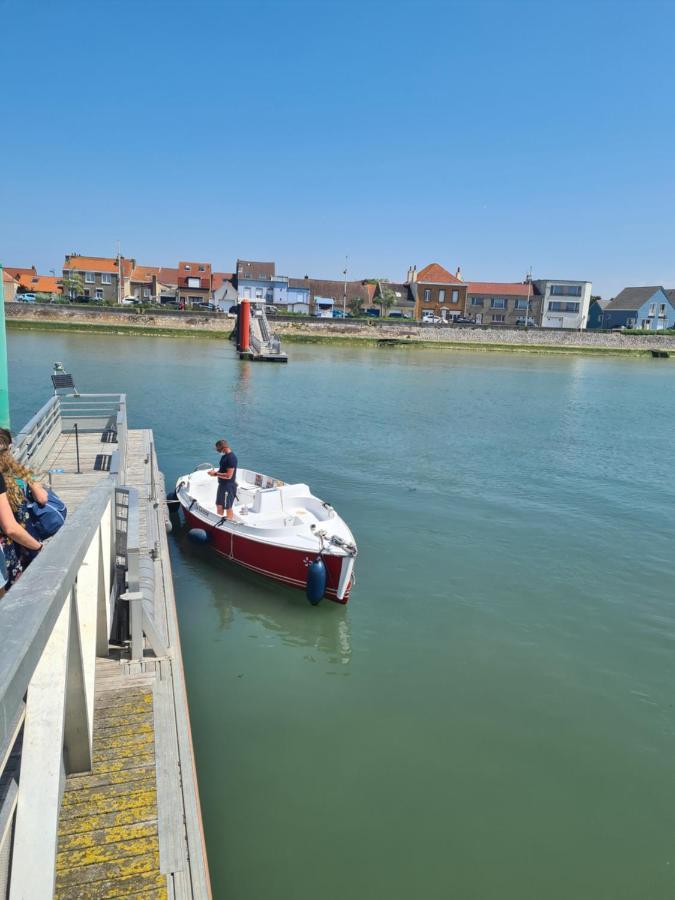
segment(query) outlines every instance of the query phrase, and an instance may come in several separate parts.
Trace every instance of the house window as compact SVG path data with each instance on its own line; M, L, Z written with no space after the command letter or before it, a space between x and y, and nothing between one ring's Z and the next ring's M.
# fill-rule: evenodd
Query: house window
M581 285L550 285L550 294L557 296L571 296L580 297L582 292Z
M200 279L197 277L187 277L187 288L200 288Z
M505 298L493 297L491 300L491 309L506 309L507 307ZM494 322L494 316L493 319Z
M103 289L99 288L95 288L95 299L99 300L103 299Z
M659 313L660 317L666 316L666 304L660 304Z
M143 289L143 294L144 298L149 298L151 294L150 293L150 289L146 288Z
M431 290L429 289L425 289L424 292L424 301L426 302L430 302L431 300Z
M185 271L189 271L191 270L191 266L187 264L184 265L184 269Z
M444 303L445 301L445 290L440 288L439 293L439 303Z
M636 321L634 318L628 318L626 321L626 326L629 328L635 327Z
M529 303L527 299L523 298L516 298L515 303L515 309L520 310L524 310L528 309Z
M250 289L249 287L245 287L244 290L244 298L249 299L250 299Z
M102 273L101 278L101 283L104 284L112 284L112 277L110 273Z
M264 296L263 289L261 288L256 288L255 291L255 299L258 300L262 300Z
M474 307L482 307L483 305L483 298L477 297L472 297L471 300L471 306Z
M199 266L199 270L200 272L204 272L205 271L205 267L203 266Z
M91 272L86 272L85 275L85 283L95 283L95 273Z
M453 290L452 293L452 303L457 303L459 300L459 291L457 290Z
M650 317L656 315L656 304L654 303L650 305L649 310L649 315Z
M191 305L197 304L202 302L202 298L199 296L189 296L188 300Z
M505 321L505 315L503 314L493 314L491 318L493 323L504 323Z
M580 308L580 303L575 302L549 301L549 311L573 313L578 313Z

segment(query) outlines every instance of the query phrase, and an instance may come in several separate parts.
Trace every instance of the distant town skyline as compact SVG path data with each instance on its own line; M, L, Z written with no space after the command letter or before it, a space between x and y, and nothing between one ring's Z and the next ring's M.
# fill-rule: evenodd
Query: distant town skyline
M590 280L595 294L610 298L627 285L675 285L672 218L675 166L670 147L675 125L663 112L671 107L670 36L675 25L675 5L656 2L538 4L519 0L420 2L256 0L226 4L196 0L187 19L183 5L117 3L114 9L76 0L55 8L43 0L27 4L5 0L4 69L18 74L5 90L3 160L0 172L0 262L58 272L68 251L114 256L118 240L123 254L153 266L183 258L202 259L225 271L239 258L275 260L279 273L341 279L346 254L350 278L383 277L402 281L409 266L436 261L469 280L521 281L531 266L534 276ZM85 63L93 34L110 50ZM11 36L31 33L30 46ZM649 46L648 55L626 52Z

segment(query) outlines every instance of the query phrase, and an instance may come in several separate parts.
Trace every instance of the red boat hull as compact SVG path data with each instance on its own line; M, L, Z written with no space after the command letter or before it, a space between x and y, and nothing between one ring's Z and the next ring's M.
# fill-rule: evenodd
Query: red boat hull
M276 546L252 539L236 532L225 531L206 523L183 507L186 521L189 527L202 529L208 534L210 546L219 554L232 562L271 579L304 590L306 587L308 566L317 555L313 552ZM341 600L336 596L344 557L326 554L323 558L327 572L327 583L325 596L335 602L347 604L354 579L351 579L344 596Z

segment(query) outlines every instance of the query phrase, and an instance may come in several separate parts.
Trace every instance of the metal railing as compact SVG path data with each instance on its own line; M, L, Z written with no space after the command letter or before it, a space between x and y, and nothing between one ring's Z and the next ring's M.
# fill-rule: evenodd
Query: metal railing
M114 494L114 479L105 479L90 492L87 503L80 507L0 604L0 632L4 644L0 660L0 786L0 860L0 887L5 884L9 898L47 898L53 895L58 822L65 775L91 769L94 716L94 693L96 656L108 656L108 640L117 596Z
M112 454L110 470L119 480L125 470L128 427L126 409L126 394L72 394L52 397L15 436L12 450L16 459L36 471L40 470L57 440L61 434L68 434L99 433L118 445Z

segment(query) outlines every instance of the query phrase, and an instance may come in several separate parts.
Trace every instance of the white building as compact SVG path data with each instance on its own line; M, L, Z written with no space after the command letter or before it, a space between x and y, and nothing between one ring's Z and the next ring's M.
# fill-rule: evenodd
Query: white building
M542 314L541 327L551 328L586 329L588 314L591 296L592 282L555 279L538 279L533 281L535 295L541 297L542 303Z

